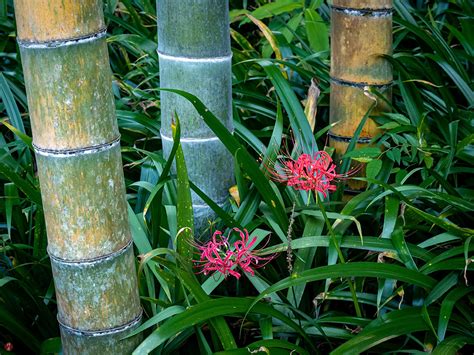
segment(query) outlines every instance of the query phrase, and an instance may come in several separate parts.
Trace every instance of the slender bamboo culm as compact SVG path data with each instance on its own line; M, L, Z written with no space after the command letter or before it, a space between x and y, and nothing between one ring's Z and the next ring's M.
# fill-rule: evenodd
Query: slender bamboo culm
M157 2L158 28L158 47L160 71L160 84L162 88L180 89L195 95L216 115L229 130L233 130L232 119L231 58L228 0L161 0ZM190 179L216 203L222 205L228 197L228 190L233 184L233 159L224 146L207 126L192 105L185 99L173 93L162 91L161 96L161 135L165 156L169 156L172 145L171 123L175 111L181 120L181 145L183 150ZM202 199L192 193L195 231L202 232L208 225L208 220L212 220L215 216L213 212Z
M370 93L371 90L376 90L386 97L386 101L391 99L392 70L389 61L381 56L391 54L392 46L392 0L333 0L331 26L331 80L330 119L331 123L337 123L331 130L329 136L331 146L335 148L337 162L345 152L353 136L361 121L376 100L376 104L370 115L377 115L389 109L383 100ZM377 133L378 128L375 122L369 119L364 126L358 139L356 148L366 146ZM348 180L348 190L359 190L365 187L365 183L354 180Z
M22 58L28 102L48 237L48 251L51 261L55 285L63 352L67 354L129 354L140 342L140 336L120 340L140 324L141 312L125 195L125 187L121 161L119 133L115 114L110 70L101 0L15 0L19 44Z

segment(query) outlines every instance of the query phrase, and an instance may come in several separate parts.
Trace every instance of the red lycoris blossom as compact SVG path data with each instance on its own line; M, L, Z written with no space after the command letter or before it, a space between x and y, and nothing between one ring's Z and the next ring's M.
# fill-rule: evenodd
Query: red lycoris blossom
M216 231L208 242L202 245L195 244L201 255L199 260L196 260L197 265L202 268L201 272L207 275L212 272L219 272L225 276L231 275L239 279L241 275L236 269L237 267L253 276L255 271L252 268L262 267L275 257L273 256L261 257L257 255L255 250L251 250L257 239L255 236L249 243L250 238L247 230L242 231L234 227L233 231L238 232L240 239L234 242L232 246L229 242L229 237L224 237L221 231Z
M345 175L335 173L336 167L332 159L328 153L324 151L317 151L312 156L308 154L302 154L295 160L288 155L278 159L277 167L267 168L273 179L280 182L286 182L287 186L291 186L296 190L314 191L321 192L325 198L328 192L335 191L337 187L333 183L339 179L347 177L355 172L354 170Z
M13 350L13 344L10 342L8 342L4 344L4 350L8 352L14 351Z

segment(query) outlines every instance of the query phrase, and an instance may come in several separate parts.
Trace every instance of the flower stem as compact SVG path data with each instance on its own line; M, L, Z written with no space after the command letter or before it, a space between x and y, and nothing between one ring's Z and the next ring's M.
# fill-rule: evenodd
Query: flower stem
M324 205L318 197L317 191L316 193L316 200L323 216L331 238L331 240L336 250L341 263L345 264L346 262L341 250L335 233L330 223L326 213ZM362 317L361 309L357 298L355 286L350 278L347 279L353 301L357 317Z

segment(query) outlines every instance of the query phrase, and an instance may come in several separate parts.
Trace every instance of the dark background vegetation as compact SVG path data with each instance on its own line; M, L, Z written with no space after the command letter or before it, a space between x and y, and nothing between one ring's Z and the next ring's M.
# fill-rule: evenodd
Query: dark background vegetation
M394 17L394 54L389 59L394 67L393 105L391 113L375 119L385 131L372 142L379 149L365 157L370 163L367 190L344 206L337 193L325 204L348 263L327 280L308 282L297 305L285 291L280 292L280 309L302 326L314 345L323 353L345 346L355 352L369 348L374 353L410 352L472 353L473 335L473 302L472 275L474 183L473 109L474 7L471 1L395 1ZM17 354L55 352L59 345L53 284L46 248L46 235L35 165L21 63L16 40L12 1L0 0L0 139L0 343L11 342ZM281 125L284 134L290 136L289 111L296 105L304 105L311 79L316 78L320 90L315 134L320 148L325 146L329 108L329 32L330 6L324 1L276 1L231 0L235 136L256 159L265 151L276 126ZM165 247L174 230L175 209L170 208L158 219L143 213L150 195L146 187L156 184L164 165L159 137L160 121L159 71L156 50L156 14L154 1L148 0L106 1L104 8L108 29L108 41L128 196L135 218L131 220L132 229L141 223L145 234L133 237L153 239L161 228L160 245ZM269 248L285 241L286 233L270 216L260 193L246 176L245 168L236 170L242 204L230 203L225 213L252 232L272 235ZM283 339L310 349L301 336L283 324L273 322L268 316L256 313L242 321L243 315L228 318L241 347L261 339ZM227 280L213 292L214 296L237 297L255 296L288 275L285 257L281 256L257 273L257 279ZM311 240L322 242L318 249L312 244L300 251L307 261L300 271L315 276L319 267L336 265L335 253L324 241L331 231L325 229ZM168 297L161 282L155 278L154 288L140 284L145 313L149 317L169 307L185 305L185 301L174 294ZM363 262L375 271L381 265L399 265L401 281L395 281L381 270L377 277L353 277L363 315L356 316L347 280L350 275L350 263ZM158 347L163 353L186 352L195 345L204 350L211 334L192 327ZM292 239L314 236L302 216L322 216L315 204L298 208ZM281 78L271 76L261 65L260 58L267 58L275 65L284 62L285 86L291 93L274 89ZM282 57L277 59L275 51L257 27L244 16L247 11L271 29ZM285 205L288 219L295 196L286 188L275 185ZM172 206L175 193L171 182L164 192L164 204ZM162 276L174 277L166 265L158 260L156 266ZM435 286L423 289L418 283L426 277L436 280ZM365 243L360 243L357 225L350 218L360 222ZM370 346L365 348L358 334L366 334ZM218 219L216 228L225 225Z

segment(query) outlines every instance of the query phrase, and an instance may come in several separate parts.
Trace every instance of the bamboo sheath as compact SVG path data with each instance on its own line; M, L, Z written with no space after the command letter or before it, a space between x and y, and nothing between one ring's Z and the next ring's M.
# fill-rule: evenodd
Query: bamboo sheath
M232 132L231 56L228 0L157 0L158 26L158 47L160 71L160 87L165 88L181 89L197 96L221 121ZM181 125L181 142L190 179L214 201L222 206L228 197L228 190L233 184L233 159L224 146L207 126L192 105L185 99L173 93L162 91L161 96L161 118L162 122L161 135L165 155L169 156L172 145L171 124L175 111L180 119ZM200 232L208 226L208 220L212 220L215 216L213 212L194 192L192 196L196 231Z
M32 129L48 237L48 251L50 255L55 285L63 350L64 354L96 354L101 353L130 354L140 342L139 336L122 339L140 324L141 312L130 232L128 224L124 182L119 143L119 134L115 114L101 0L49 0L15 0L18 36L25 78Z
M391 97L392 70L389 62L381 56L391 54L392 40L392 0L334 0L332 8L331 29L331 78L330 121L337 124L331 129L329 136L331 146L335 148L336 157L338 161L345 152L353 135L361 121L376 100L376 104L370 115L377 115L389 109L387 104L381 99L370 93L369 89L378 91L388 101ZM378 132L376 123L369 119L363 127L356 147L365 147ZM365 187L365 183L357 181L348 181L349 189L358 190Z

